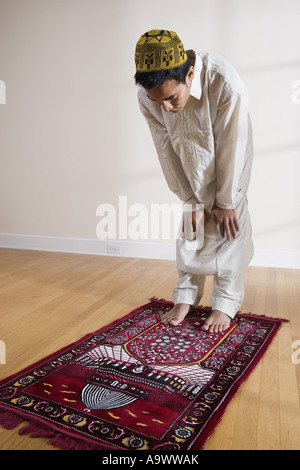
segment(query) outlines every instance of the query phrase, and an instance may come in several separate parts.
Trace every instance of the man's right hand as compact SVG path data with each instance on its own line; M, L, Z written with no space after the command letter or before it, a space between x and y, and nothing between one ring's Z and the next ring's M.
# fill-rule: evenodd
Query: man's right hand
M182 229L184 236L184 238L190 241L191 241L195 238L199 225L199 224L204 217L204 226L205 226L208 220L208 215L205 210L197 210L199 211L184 212L183 215L183 225Z

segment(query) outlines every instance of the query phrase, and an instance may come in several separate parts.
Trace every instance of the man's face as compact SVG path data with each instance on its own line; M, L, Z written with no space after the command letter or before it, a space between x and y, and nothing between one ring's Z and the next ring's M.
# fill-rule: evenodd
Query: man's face
M192 66L191 66L187 75L185 84L181 83L178 84L174 79L166 81L161 85L151 89L152 90L145 89L146 92L149 99L158 103L166 112L170 112L177 113L182 111L186 104L189 98L190 94L190 89L191 85L194 75L194 70Z

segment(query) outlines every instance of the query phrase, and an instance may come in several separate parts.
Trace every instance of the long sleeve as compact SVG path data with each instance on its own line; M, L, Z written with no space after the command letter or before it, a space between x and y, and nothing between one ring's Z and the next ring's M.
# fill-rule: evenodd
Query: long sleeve
M240 189L240 180L245 163L246 149L248 141L248 120L247 97L246 91L242 93L233 93L225 85L222 94L217 111L216 118L213 127L214 131L215 149L216 175L217 180L216 191L216 205L221 208L230 209L235 209L236 194Z
M180 159L174 150L166 127L160 122L153 115L146 107L139 97L139 104L141 111L145 118L148 124L153 140L157 153L162 170L169 188L174 193L186 204L192 204L194 208L198 201L194 194L183 169L182 164Z

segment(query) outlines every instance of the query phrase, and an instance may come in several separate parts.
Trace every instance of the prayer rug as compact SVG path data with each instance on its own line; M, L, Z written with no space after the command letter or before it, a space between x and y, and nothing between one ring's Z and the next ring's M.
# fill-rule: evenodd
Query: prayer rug
M0 382L0 423L9 430L24 421L29 422L18 432L36 437L47 437L52 445L65 449L138 450L162 450L183 451L202 448L222 417L227 406L263 355L284 320L249 314L239 314L224 333L210 334L201 330L202 325L211 312L210 307L197 307L178 327L166 326L161 323L161 316L174 305L170 302L153 298L150 302L111 324L85 337L22 371Z

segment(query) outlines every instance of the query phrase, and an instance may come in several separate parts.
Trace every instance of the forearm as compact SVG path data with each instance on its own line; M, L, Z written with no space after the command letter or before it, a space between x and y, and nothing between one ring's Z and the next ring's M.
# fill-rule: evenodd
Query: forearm
M223 209L235 209L237 193L240 189L240 180L244 169L248 139L248 120L247 99L246 95L233 95L218 111L217 117L214 125L215 147L216 174L217 184L215 205Z
M145 118L150 130L156 150L163 173L170 190L176 194L181 201L195 209L198 201L194 194L189 181L186 175L179 157L175 152L172 145L166 128L147 108L144 103L140 99L139 103L141 111Z

